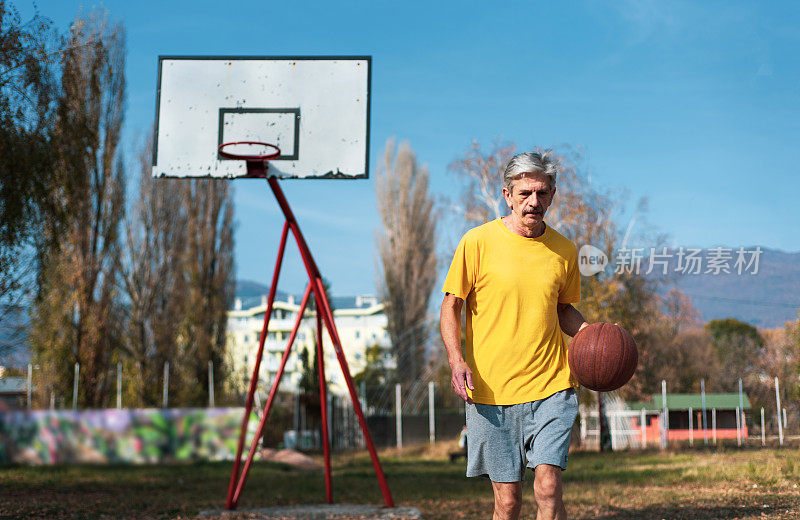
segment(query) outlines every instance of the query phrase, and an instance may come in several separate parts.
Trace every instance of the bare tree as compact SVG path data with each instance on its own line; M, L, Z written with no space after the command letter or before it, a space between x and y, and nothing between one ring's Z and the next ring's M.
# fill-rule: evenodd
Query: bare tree
M226 376L225 351L227 312L232 302L234 289L233 208L228 182L202 179L183 180L151 178L152 140L147 140L139 155L139 198L125 222L126 246L121 268L121 278L127 303L127 322L123 351L130 382L126 391L141 405L157 405L161 400L161 386L164 362L170 362L170 396L183 405L204 405L208 397L208 362L213 361L216 388L221 389Z
M779 391L782 405L788 410L787 419L789 423L789 428L797 428L797 412L800 407L798 400L800 396L800 384L798 383L797 372L800 365L800 319L785 323L784 327L760 331L765 340L765 345L758 364L759 378L751 384L747 391L751 401L755 405L760 405L770 412L770 417L776 417L776 408L774 378L778 376L780 383Z
M560 166L557 181L557 194L547 214L547 223L576 243L591 243L612 250L617 239L617 226L613 219L614 212L618 209L618 195L602 190L591 183L585 168L581 151L565 145L560 152L537 147L533 151L550 156ZM473 142L463 156L453 161L448 168L463 181L463 190L460 201L456 203L459 216L470 228L507 214L507 208L502 193L505 167L517 151L517 144L496 141L486 153L477 141Z
M208 387L196 383L206 380L208 362L212 361L215 366L214 377L219 383L226 377L225 356L227 313L233 301L235 286L233 205L228 182L223 180L195 179L183 183L184 195L180 198L186 218L183 264L185 283L185 293L180 295L185 301L178 341L179 352L176 367L181 379L176 382L176 393L182 403L199 405L206 402Z
M71 27L66 51L62 55L62 78L51 149L55 156L55 172L58 189L51 191L44 212L49 212L39 250L42 265L40 289L33 314L31 340L35 356L52 388L59 396L69 395L73 380L72 363L81 363L79 402L95 408L107 403L112 375L110 366L118 348L122 321L116 292L119 261L119 231L124 203L124 173L118 151L124 112L125 80L125 34L122 26L110 24L105 15L96 13L84 19L78 18Z
M130 376L127 391L139 406L155 406L161 401L160 384L164 362L176 362L178 338L182 317L185 311L185 302L181 295L186 293L186 279L184 275L186 236L186 205L180 202L187 192L182 181L156 179L152 178L152 137L144 145L138 156L139 178L139 197L125 221L125 247L120 270L128 314L123 344L126 371Z
M503 176L506 165L516 153L516 145L512 143L503 143L496 140L489 152L484 152L480 145L477 141L473 141L463 156L456 159L449 165L448 169L462 179L464 183L461 199L456 205L459 210L459 214L465 221L466 227L473 227L494 219L499 218L505 214L505 202L502 195Z
M395 156L395 144L393 140L388 140L383 163L379 168L376 184L377 203L383 225L383 232L377 237L381 271L381 277L378 282L382 299L386 304L388 330L398 363L397 376L402 381L415 381L425 370L425 342L428 337L426 319L428 305L436 275L436 216L434 212L433 201L428 192L428 169L419 166L414 153L407 143L401 144Z

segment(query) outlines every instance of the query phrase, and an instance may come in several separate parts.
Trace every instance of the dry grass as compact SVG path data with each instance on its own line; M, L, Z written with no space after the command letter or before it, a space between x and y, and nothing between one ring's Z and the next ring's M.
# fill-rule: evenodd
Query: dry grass
M569 470L564 474L566 503L570 518L605 520L648 519L800 519L800 454L795 450L756 450L687 451L601 454L584 452L571 455ZM162 466L115 466L7 467L0 470L0 518L194 518L200 510L222 507L231 467L230 462ZM382 459L396 503L418 507L427 520L490 518L491 502L489 483L482 479L468 479L463 476L463 462L450 464L446 454L454 448L453 443L441 443L432 448L423 447L382 451ZM240 507L244 508L283 504L322 502L325 492L321 473L298 470L285 465L258 462L253 468ZM337 502L374 503L382 501L368 457L363 453L337 456L334 461L334 497ZM526 482L523 519L535 514L530 481Z

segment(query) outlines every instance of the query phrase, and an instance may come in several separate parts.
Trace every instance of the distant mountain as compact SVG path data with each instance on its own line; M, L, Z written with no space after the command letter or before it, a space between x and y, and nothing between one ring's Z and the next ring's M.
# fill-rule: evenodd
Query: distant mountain
M241 304L241 308L245 309L254 307L261 304L263 298L265 298L269 291L269 287L261 283L247 280L237 280L236 287L235 297ZM276 292L276 299L282 301L288 300L288 293L279 289Z
M733 268L735 257L735 248L729 265L732 272L715 274L706 272L708 268L705 259L711 249L703 249L704 263L700 274L683 274L674 272L678 263L676 250L668 250L670 258L667 264L668 280L661 290L665 292L674 286L689 296L705 321L732 317L763 328L773 328L783 326L785 322L796 320L800 309L800 252L791 253L762 247L762 252L758 259L758 273L752 274L752 266L739 275ZM28 322L27 309L21 309L17 315L8 317L0 329L0 364L22 365L28 362L30 355L24 338L15 337L13 331L27 328ZM270 289L264 284L247 280L237 280L236 285L236 297L242 300L245 308L255 305ZM335 308L354 306L355 297L334 297L332 302ZM650 276L661 276L661 268L657 265ZM285 302L287 294L279 289L277 296ZM15 343L17 347L9 351L1 346ZM745 247L745 251L754 251L757 246ZM364 300L363 305L369 305L369 300ZM295 301L299 301L299 296L295 293Z
M257 297L268 293L269 287L261 283L248 280L236 280L236 286L235 297L238 298L245 299Z
M753 275L754 265L738 274L734 268L737 248L732 248L732 257L729 262L730 274L708 272L707 255L714 249L702 249L704 259L701 274L683 274L675 272L678 262L676 249L667 251L672 257L668 263L669 281L662 290L666 291L675 286L692 299L694 305L699 311L704 321L716 319L735 318L763 328L781 327L787 321L797 320L800 307L800 252L791 253L762 247L757 266L758 272ZM661 266L656 266L651 276L661 272ZM744 251L756 251L756 246L744 247Z
M762 247L756 263L749 266L743 265L739 274L735 265L738 248L730 248L730 259L725 262L730 272L709 272L708 256L713 254L713 248L701 249L702 264L699 274L684 274L675 271L678 267L678 249L668 249L667 276L663 277L661 265L655 265L653 271L647 276L666 278L666 282L660 289L665 293L675 286L690 298L704 321L728 318L735 318L762 328L782 327L786 322L798 319L800 308L800 252L791 253ZM249 304L268 292L268 287L260 283L242 280L237 282L237 296ZM756 251L758 246L744 247L746 261L752 258L749 252ZM643 273L647 270L648 249L642 262ZM340 302L334 297L334 306L339 307L348 306L344 301ZM286 297L279 291L279 297ZM614 258L610 266L614 268ZM294 298L299 302L299 295ZM756 274L752 274L756 267Z
M249 308L261 304L262 298L267 295L269 291L269 287L261 283L248 280L237 280L235 297L242 301L242 308ZM333 309L356 308L364 308L379 303L378 299L371 295L345 296L339 296L328 293ZM284 291L278 290L276 293L276 299L286 301L288 294ZM302 294L293 294L296 303L299 303L302 298Z
M26 307L19 307L12 310L8 310L0 324L0 365L11 366L22 366L27 364L30 360L30 354L27 342L27 331L30 321Z

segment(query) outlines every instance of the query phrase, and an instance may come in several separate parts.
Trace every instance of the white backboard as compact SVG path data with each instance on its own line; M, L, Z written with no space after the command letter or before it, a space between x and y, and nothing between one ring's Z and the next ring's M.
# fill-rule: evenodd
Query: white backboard
M220 158L217 147L222 143L238 141L262 141L277 145L282 154L268 163L268 175L285 178L368 178L371 57L226 57L162 56L159 60L153 175L157 177L212 177L233 178L246 176L245 161Z

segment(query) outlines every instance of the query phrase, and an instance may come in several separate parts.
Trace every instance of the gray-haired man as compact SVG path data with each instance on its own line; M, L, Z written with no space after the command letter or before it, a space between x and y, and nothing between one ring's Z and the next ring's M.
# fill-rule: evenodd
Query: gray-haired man
M468 231L459 243L442 289L445 295L441 311L441 329L451 369L451 386L467 403L468 454L467 476L488 476L493 483L495 520L518 518L521 505L521 485L526 467L534 469L534 491L539 519L562 519L567 517L562 498L561 471L566 468L571 429L577 413L576 383L570 374L563 331L571 336L588 324L571 304L581 300L576 248L572 242L545 224L544 216L556 192L557 166L547 154L527 153L516 155L505 168L503 194L511 214ZM466 301L466 357L462 357L460 341L460 312Z

